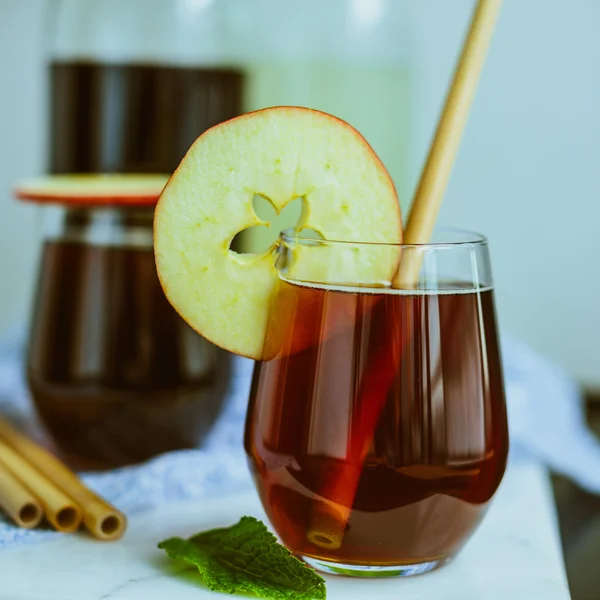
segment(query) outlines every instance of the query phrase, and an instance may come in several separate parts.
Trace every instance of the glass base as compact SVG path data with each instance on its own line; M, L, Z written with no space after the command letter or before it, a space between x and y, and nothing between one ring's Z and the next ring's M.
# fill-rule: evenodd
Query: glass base
M447 563L450 559L444 559L416 564L395 566L391 565L387 566L372 566L350 565L326 561L318 559L302 556L301 558L309 565L315 569L326 573L354 577L372 578L395 577L409 577L424 574L434 570L442 566Z

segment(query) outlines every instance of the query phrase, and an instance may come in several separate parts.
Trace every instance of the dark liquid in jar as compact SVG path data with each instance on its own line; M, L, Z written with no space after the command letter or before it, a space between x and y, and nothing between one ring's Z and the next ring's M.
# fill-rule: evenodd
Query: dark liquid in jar
M278 338L279 354L271 360L257 363L253 382L245 442L260 495L271 523L285 544L297 554L344 564L409 565L444 560L456 553L476 528L505 471L508 447L507 426L492 290L474 291L457 288L456 293L412 295L344 292L282 282L273 306L267 339ZM352 438L361 432L359 413L368 418L372 406L360 407L359 386L381 349L392 348L394 374L391 386L382 391L386 396L364 462L352 462L350 448L364 442ZM336 549L312 542L319 533L341 542ZM327 521L327 514L339 515L339 507L346 509L348 518Z
M71 241L50 241L45 244L30 339L27 375L34 401L40 415L65 458L78 468L103 469L139 462L165 451L194 447L201 443L219 414L227 391L231 362L230 356L203 339L182 320L168 302L160 286L151 249L93 246Z
M160 287L151 249L100 246L57 239L45 244L30 339L28 377L36 407L62 452L73 465L89 468L107 468L137 462L168 450L193 447L202 441L219 413L230 377L231 357L193 332L170 306ZM195 139L207 129L242 113L244 74L238 69L149 64L110 64L76 59L54 61L50 68L50 123L49 170L54 173L172 173Z
M146 64L106 64L78 61L58 61L51 64L50 149L50 170L55 173L99 172L150 173L170 173L174 171L194 140L208 128L241 114L244 76L240 70L221 68L199 68Z

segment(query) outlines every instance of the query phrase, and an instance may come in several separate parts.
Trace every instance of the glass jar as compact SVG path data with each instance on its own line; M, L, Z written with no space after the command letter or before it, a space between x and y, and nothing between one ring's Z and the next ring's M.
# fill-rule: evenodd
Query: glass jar
M86 172L173 172L193 140L210 126L245 112L276 105L296 105L326 111L352 123L367 139L390 171L406 209L411 186L413 94L415 81L413 65L414 8L409 0L99 0L59 0L52 11L50 54L50 170L55 173ZM236 243L243 251L256 252L268 247L282 230L295 224L302 209L299 202L279 217L257 207L258 216L271 222L271 228L259 227L246 231Z
M115 177L49 178L54 182L77 181L65 191L22 189L21 198L56 202L59 206L44 208L44 238L38 283L31 324L27 362L27 376L34 404L63 457L76 468L103 469L139 462L165 451L199 446L223 407L228 386L231 356L201 338L180 318L165 298L155 268L152 240L153 206L165 180L158 177L144 181L145 190L139 192L140 178L117 177L118 187L125 183L126 195L100 189Z
M241 114L245 74L228 53L229 33L226 0L60 0L52 8L49 71L50 86L49 109L50 125L49 168L52 173L94 172L149 173L172 173L194 139L213 125Z

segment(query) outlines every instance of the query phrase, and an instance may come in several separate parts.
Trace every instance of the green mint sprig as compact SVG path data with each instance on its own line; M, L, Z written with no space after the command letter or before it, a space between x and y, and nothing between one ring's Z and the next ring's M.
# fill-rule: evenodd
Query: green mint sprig
M196 567L201 574L205 583L211 590L228 593L252 593L265 600L326 600L325 580L312 569L296 558L284 547L278 543L275 537L262 522L252 517L245 516L236 524L228 528L215 529L195 535L187 540L175 537L159 543L158 547L166 551L170 558L183 561Z

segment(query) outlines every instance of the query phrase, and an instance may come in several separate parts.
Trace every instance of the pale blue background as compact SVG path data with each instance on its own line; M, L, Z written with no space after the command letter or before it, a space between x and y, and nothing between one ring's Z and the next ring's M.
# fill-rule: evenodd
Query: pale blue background
M596 235L600 222L600 76L600 2L596 0L505 0L503 13L441 217L445 224L474 228L490 235L497 285L501 327L527 341L537 349L558 362L585 384L600 390L600 314L600 236ZM44 162L44 92L41 35L43 0L0 0L0 331L27 315L37 248L34 210L16 206L9 199L9 189L14 180L41 172ZM404 3L413 41L408 52L415 77L415 85L410 180L401 186L410 189L416 181L473 4L472 0L390 0Z

